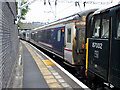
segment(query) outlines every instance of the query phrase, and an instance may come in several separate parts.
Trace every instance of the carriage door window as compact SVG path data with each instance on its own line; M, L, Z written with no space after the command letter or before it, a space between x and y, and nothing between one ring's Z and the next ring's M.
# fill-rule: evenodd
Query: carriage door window
M101 38L109 38L109 20L108 15L104 15L102 19L101 32Z
M71 43L71 28L68 28L67 31L67 43Z
M61 30L58 30L58 34L57 41L60 42L61 36Z
M99 37L100 35L100 16L96 16L98 17L95 17L94 28L92 29L94 29L93 33L93 37Z
M118 23L117 34L117 38L120 38L120 14L119 12L117 17Z

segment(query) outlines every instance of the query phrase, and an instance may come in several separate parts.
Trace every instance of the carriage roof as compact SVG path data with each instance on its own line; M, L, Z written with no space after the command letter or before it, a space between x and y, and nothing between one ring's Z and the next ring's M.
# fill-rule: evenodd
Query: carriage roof
M101 8L99 9L94 12L93 15L99 14L111 9L112 8L117 7L115 6L120 6L120 2L116 3L115 3L105 6L107 7Z

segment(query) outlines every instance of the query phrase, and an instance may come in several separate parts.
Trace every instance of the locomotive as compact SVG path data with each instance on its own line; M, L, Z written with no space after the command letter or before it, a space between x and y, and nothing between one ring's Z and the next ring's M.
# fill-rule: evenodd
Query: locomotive
M72 66L76 66L77 68L76 69L82 76L86 76L90 82L95 82L95 84L100 84L106 82L111 84L115 86L116 87L120 88L120 60L119 49L120 51L120 4L116 4L105 8L103 9L96 9L86 10L56 21L41 27L39 27L27 32L25 36L27 41L31 42L32 43L57 56L63 60L72 67ZM25 38L22 37L22 39L25 39Z
M92 73L93 79L97 78L101 78L99 80L102 82L106 82L110 83L116 87L119 87L120 89L120 53L119 55L120 47L120 3L114 5L95 11L94 13L91 17L90 24L86 27L89 29L86 29L86 43L87 47L86 54L86 70L90 74L90 78Z

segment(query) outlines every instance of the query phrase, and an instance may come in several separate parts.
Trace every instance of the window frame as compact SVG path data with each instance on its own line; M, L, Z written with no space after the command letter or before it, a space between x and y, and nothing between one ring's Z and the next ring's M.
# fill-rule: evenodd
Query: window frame
M62 33L61 29L57 31L57 41L60 42L61 40L61 33ZM60 30L60 34L59 32Z
M67 43L71 43L71 37L72 29L71 28L67 28ZM68 40L68 30L70 30L71 31L70 36L70 40L69 38L70 42Z
M103 13L101 20L101 28L102 26L101 30L101 36L99 37L103 38L108 39L111 37L109 37L110 31L110 27L111 23L110 25L111 19L110 21L109 13L107 12L105 13ZM107 20L109 20L108 27L108 36L106 37L102 37L103 27L102 27L103 20L104 18L102 17L107 17L106 21ZM105 35L107 32L104 34ZM104 31L105 31L105 30L104 29Z
M110 30L110 23L111 21L108 13L110 12L106 12L98 15L95 15L93 18L92 30L93 28L92 38L96 38L109 39L110 37L109 38ZM102 28L103 19L105 18L102 18L107 16L108 18L107 19L109 20L108 29L109 32L108 37L102 37L103 27ZM95 22L98 18L98 16L100 20L100 24L99 27L100 25L99 32L99 36L95 36Z
M99 34L98 32L99 36L95 36L95 31L96 33L95 28L95 22L99 16L100 20L100 22L99 25L100 23L99 27L101 24L100 25L101 21L101 15L95 15L93 19L92 30L93 28L92 38L100 38L100 28L99 30Z
M117 14L117 39L120 39L120 10L118 10L116 14ZM119 35L118 33L119 31Z

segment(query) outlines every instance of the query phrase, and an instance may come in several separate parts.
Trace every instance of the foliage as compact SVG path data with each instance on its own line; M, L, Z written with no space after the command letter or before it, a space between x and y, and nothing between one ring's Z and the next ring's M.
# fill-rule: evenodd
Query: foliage
M21 19L24 20L25 20L25 16L30 9L28 6L28 5L22 9L21 12ZM28 3L26 2L28 1L22 0L21 5Z
M28 5L22 9L21 12L21 20L25 20L25 16L30 9ZM22 0L21 5L21 6L27 3L29 1L23 0ZM22 26L22 22L20 21L19 20L18 25L20 28L21 29L22 29L21 26ZM17 4L18 4L18 3L17 2ZM17 8L18 10L18 7Z

